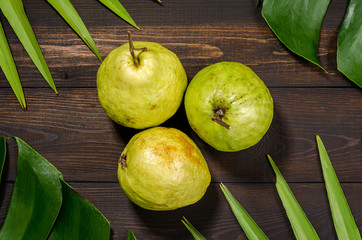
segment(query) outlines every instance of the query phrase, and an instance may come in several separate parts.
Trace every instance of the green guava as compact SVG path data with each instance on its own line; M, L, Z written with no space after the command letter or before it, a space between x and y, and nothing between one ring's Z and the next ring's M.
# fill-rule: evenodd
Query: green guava
M174 115L182 101L187 84L187 77L184 69L178 57L174 53L157 43L151 42L132 42L131 36L129 42L115 49L105 58L100 67L97 74L97 88L99 101L106 114L115 122L124 126L138 129L142 129L159 125Z
M248 67L240 63L234 62L219 62L203 69L195 75L187 88L184 101L186 113L189 123L192 128L203 140L216 149L222 151L230 152L242 150L251 147L260 141L270 127L273 117L273 100L268 89L260 78Z
M177 209L194 203L201 199L209 186L211 179L210 173L206 162L201 152L192 140L184 133L174 128L157 127L145 130L133 136L122 152L118 166L118 176L119 182L124 192L132 202L145 209L161 211Z

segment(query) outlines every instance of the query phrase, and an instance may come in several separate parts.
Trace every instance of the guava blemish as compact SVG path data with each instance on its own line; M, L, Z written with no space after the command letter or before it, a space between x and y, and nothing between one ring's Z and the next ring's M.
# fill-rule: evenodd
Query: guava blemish
M150 107L151 110L153 110L158 106L155 104L151 104Z
M122 168L127 168L127 162L126 164L127 160L126 157L127 159L127 154L122 154L120 157L119 161L119 165L120 163Z

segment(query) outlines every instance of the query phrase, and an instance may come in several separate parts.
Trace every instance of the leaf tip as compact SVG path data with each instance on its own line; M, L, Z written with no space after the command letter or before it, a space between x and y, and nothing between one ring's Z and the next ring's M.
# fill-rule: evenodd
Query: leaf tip
M322 141L319 135L316 135L316 139L318 146L322 144Z

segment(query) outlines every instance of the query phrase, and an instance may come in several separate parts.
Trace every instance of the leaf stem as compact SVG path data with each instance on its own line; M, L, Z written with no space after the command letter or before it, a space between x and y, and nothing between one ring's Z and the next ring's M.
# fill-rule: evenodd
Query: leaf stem
M221 118L225 116L226 108L227 107L221 106L220 106L215 109L214 110L214 114L212 118L212 120L229 130L231 129L229 128L231 128L229 124L225 123Z
M135 55L135 50L139 50L143 52L144 51L148 51L148 49L146 47L142 48L135 48L133 44L131 32L129 31L128 30L128 34L129 46L130 52L134 61L135 66L138 67L139 67L140 63L139 62L138 56Z

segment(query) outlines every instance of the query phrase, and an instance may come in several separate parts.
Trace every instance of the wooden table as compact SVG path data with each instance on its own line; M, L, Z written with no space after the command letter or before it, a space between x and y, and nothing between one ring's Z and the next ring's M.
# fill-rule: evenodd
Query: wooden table
M185 67L189 81L202 68L220 61L235 61L243 63L252 68L269 88L275 102L275 115L269 131L259 143L249 149L234 153L217 152L197 137L188 125L183 107L168 121L162 125L180 129L190 136L200 148L208 163L212 176L212 182L202 200L191 206L168 212L157 212L141 209L130 202L120 188L117 179L117 164L120 154L128 140L139 131L118 126L107 117L98 101L96 87L96 73L101 63L45 0L24 0L24 5L59 92L58 96L53 93L32 63L5 19L0 16L20 74L28 105L27 112L21 109L4 75L0 72L0 135L20 137L57 167L64 175L65 180L100 210L111 223L112 239L125 239L128 229L132 229L139 239L192 239L180 220L185 215L207 239L246 239L219 188L219 181L225 184L268 236L272 239L293 239L293 233L275 188L275 177L266 158L267 153L272 156L316 230L322 239L337 239L334 229L322 176L314 135L319 134L324 142L349 203L359 229L362 230L362 91L336 70L336 46L338 30L347 2L342 0L332 1L323 26L320 45L320 60L330 75L288 51L278 40L267 26L261 15L261 8L255 8L255 0L164 0L164 7L150 0L121 1L142 30L135 30L95 0L76 0L72 1L93 37L103 58L113 49L127 41L126 30L133 30L134 40L158 42L176 53ZM16 174L17 148L14 140L9 140L7 161L0 191L0 224L4 221Z

